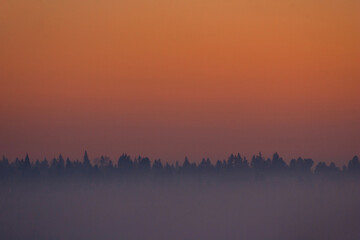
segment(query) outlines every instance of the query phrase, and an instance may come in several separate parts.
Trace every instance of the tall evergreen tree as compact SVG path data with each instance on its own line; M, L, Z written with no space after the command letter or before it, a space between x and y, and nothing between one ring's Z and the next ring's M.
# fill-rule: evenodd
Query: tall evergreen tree
M85 168L90 168L91 166L91 165L88 155L87 151L85 150L84 156L83 159L83 163Z

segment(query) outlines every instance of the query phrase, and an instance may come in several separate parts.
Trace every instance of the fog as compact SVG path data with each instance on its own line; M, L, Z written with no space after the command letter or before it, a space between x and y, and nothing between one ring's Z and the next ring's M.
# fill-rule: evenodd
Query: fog
M276 240L283 239L360 239L360 189L357 181L320 181L306 182L288 181L216 182L203 182L192 180L181 180L168 183L148 181L125 182L115 181L80 181L52 182L2 183L0 195L0 239L130 239L246 239L253 240L272 239Z

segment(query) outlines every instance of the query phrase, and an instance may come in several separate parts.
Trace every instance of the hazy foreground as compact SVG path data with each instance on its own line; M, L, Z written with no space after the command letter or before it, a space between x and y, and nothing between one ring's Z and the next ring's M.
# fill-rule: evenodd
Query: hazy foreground
M350 181L322 181L303 183L282 180L278 182L271 181L226 183L209 183L181 180L180 182L164 183L153 183L142 181L135 183L101 181L90 183L71 182L59 183L30 183L2 184L0 202L0 239L205 239L277 239L360 239L360 190L358 182Z

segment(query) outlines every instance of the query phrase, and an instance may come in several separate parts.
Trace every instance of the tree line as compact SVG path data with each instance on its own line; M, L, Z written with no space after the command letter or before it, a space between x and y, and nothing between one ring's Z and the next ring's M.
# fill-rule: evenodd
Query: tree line
M225 160L219 160L213 164L209 158L203 158L200 163L190 162L186 156L182 163L163 163L159 158L152 161L147 157L140 156L133 158L126 154L122 154L115 163L108 156L102 156L91 161L86 150L82 161L72 161L68 158L65 160L61 154L49 162L46 158L42 161L37 160L32 163L27 153L24 159L16 159L10 162L4 155L0 161L0 180L8 179L29 178L39 179L43 178L80 177L118 177L128 178L132 176L149 176L158 177L187 175L188 176L202 176L206 175L221 176L229 176L247 179L264 179L270 177L291 177L301 179L316 177L334 178L351 177L360 178L360 162L358 156L354 156L348 163L340 168L333 162L329 164L324 162L320 162L315 165L313 160L309 158L302 158L292 159L288 164L278 153L274 153L272 158L264 158L261 153L255 155L249 160L239 154L232 154Z

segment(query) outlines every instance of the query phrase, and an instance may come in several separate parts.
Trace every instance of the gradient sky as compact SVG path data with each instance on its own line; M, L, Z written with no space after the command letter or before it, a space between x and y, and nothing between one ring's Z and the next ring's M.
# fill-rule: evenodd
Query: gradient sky
M311 157L316 161L334 161L341 165L360 152L360 1L352 0L175 0L0 0L0 153L10 158L21 157L28 153L32 159L57 156L60 152L73 158L80 158L86 148L92 158L104 154L116 159L123 151L135 156L139 154L174 162L188 155L191 161L200 161L202 157L209 157L213 160L226 158L233 151L249 156L260 151L269 157L275 150L288 160L293 157Z

